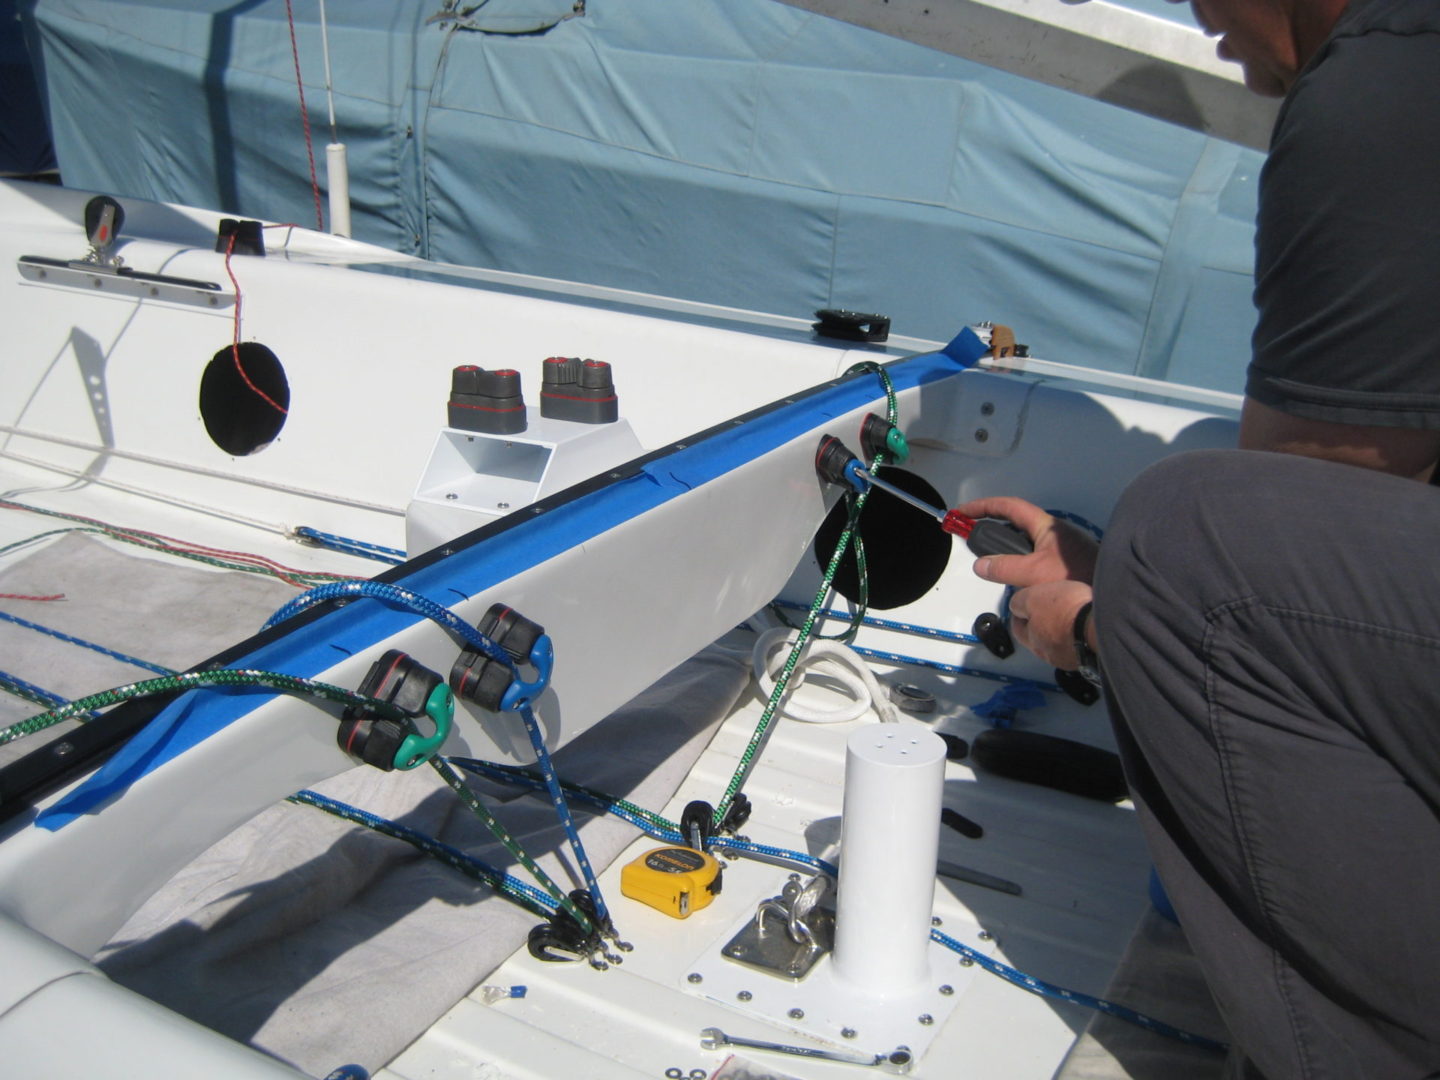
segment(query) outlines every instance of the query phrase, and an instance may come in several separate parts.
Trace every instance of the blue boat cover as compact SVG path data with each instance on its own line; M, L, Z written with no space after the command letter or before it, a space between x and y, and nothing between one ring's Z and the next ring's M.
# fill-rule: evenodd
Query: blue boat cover
M1250 347L1253 220L1261 154L770 0L494 0L445 4L445 0L343 0L327 10L338 139L348 145L356 237L433 259L601 284L801 317L827 305L890 315L896 333L946 341L956 325L984 319L1010 324L1036 356L1238 392ZM35 63L42 69L60 170L68 185L308 224L316 222L285 0L20 0ZM321 186L329 127L317 0L293 0L299 55Z

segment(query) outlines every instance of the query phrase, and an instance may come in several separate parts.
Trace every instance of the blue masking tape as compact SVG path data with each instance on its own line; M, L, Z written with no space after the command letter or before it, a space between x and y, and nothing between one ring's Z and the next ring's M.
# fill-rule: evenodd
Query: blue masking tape
M393 582L442 604L457 593L474 596L707 482L725 474L822 425L827 420L853 411L877 399L877 381L861 377L848 379L788 405L768 411L742 425L726 428L650 463L638 473L532 517L508 530L501 541L471 545ZM176 699L121 748L96 774L35 819L35 826L55 831L81 815L91 813L144 776L244 716L275 694L271 689L190 691ZM368 598L353 601L261 647L230 665L314 678L334 665L338 656L363 654L424 618ZM896 391L933 383L972 367L988 348L966 327L939 352L907 358L886 368Z

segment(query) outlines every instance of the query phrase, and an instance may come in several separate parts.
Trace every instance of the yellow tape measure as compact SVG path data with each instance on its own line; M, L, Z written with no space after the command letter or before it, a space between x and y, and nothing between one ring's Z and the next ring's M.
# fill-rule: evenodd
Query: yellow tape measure
M621 893L675 918L682 918L709 905L721 887L721 867L717 860L707 853L683 846L673 846L653 849L623 867L621 874Z

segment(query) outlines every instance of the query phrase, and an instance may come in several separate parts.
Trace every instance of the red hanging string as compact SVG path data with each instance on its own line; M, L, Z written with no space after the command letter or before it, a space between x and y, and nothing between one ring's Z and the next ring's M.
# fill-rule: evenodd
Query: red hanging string
M234 365L244 383L258 396L283 415L288 415L288 409L274 400L251 380L242 363L239 350L240 346L242 293L231 264L237 234L233 231L229 238L225 255L225 269L234 289L235 297L233 325L232 354Z

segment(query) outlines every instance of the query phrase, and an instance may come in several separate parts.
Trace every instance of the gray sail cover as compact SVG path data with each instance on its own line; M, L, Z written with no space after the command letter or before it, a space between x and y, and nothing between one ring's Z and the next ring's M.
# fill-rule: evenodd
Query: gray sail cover
M1239 392L1250 347L1253 219L1261 154L770 0L345 0L327 5L337 135L348 147L356 237L433 259L601 284L801 317L828 305L890 315L896 333L946 341L960 324L985 319L1011 324L1037 356ZM284 0L20 0L32 54L42 76L61 174L70 186L223 209L238 214L312 225L317 221ZM329 131L318 0L293 0L298 50L321 187Z

